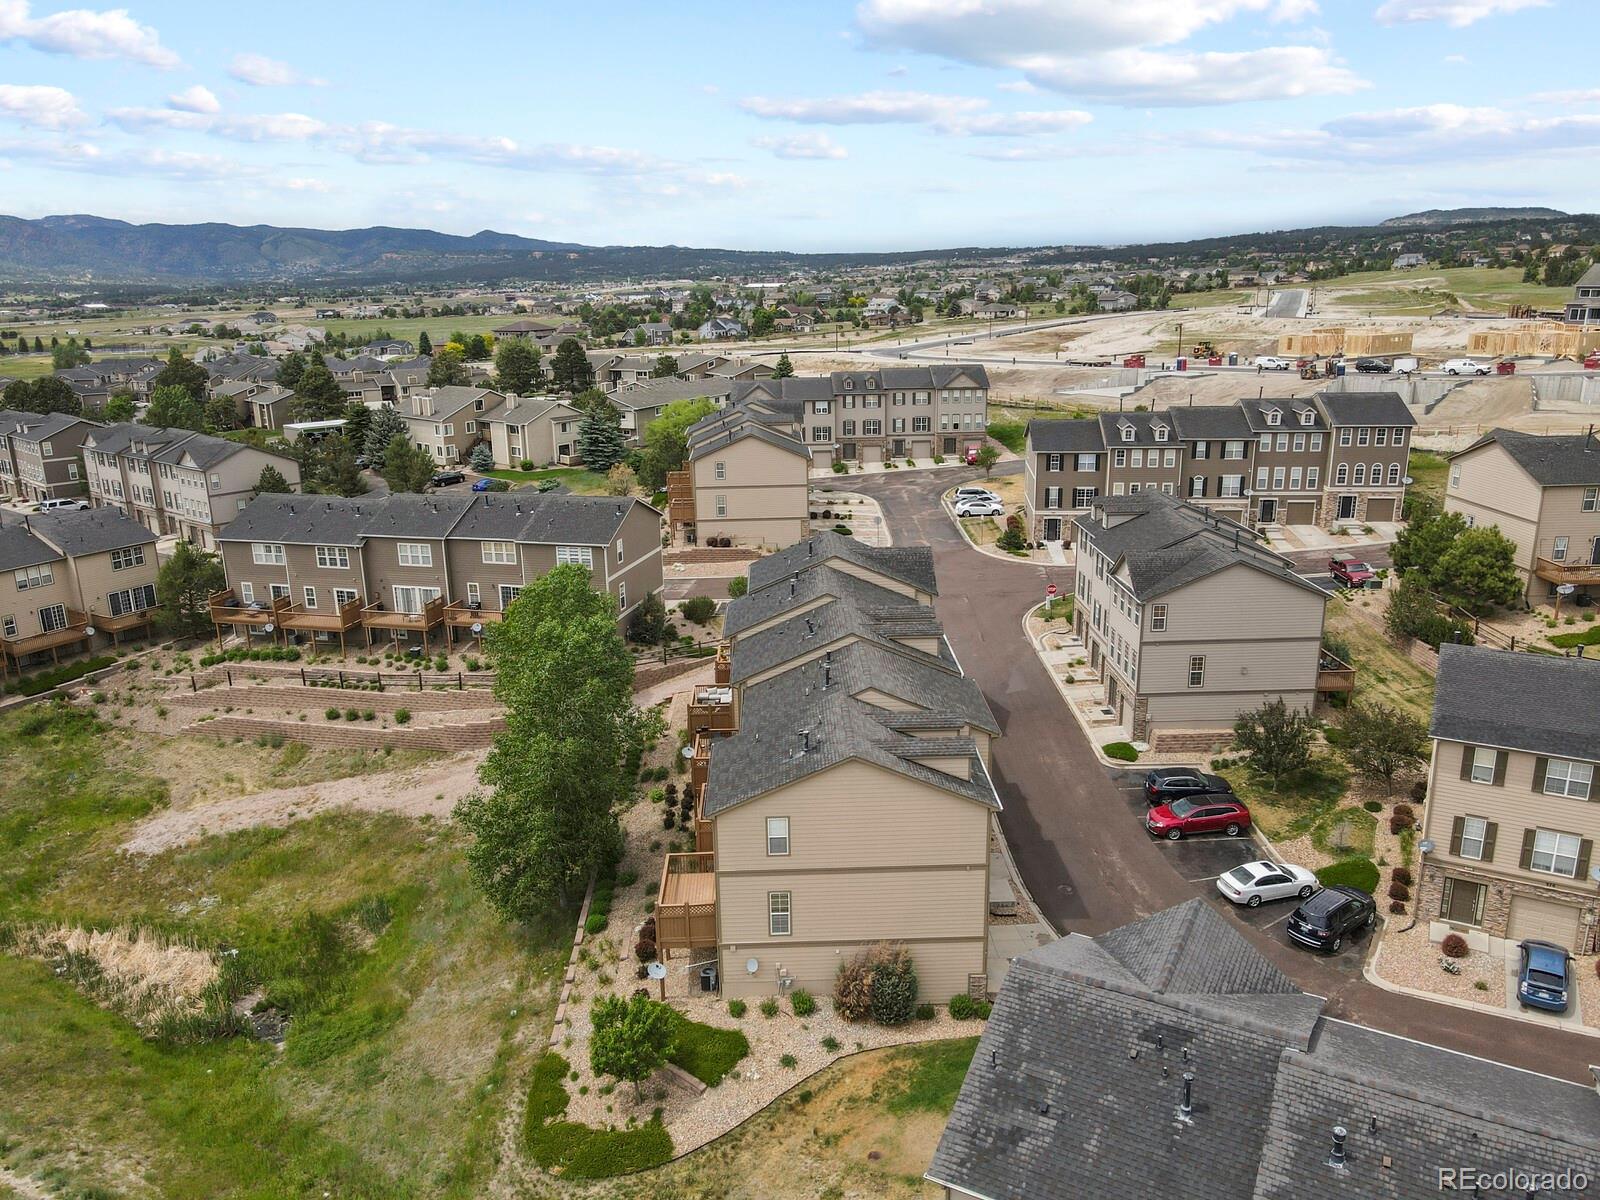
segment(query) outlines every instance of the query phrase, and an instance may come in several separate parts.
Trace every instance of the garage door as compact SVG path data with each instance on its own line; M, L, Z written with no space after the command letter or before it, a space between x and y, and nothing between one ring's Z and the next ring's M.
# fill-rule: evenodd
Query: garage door
M1387 522L1394 521L1395 502L1393 498L1373 498L1368 501L1366 518L1368 522L1376 521Z
M1569 948L1575 947L1578 939L1580 909L1576 907L1549 901L1523 897L1514 897L1511 904L1508 925L1508 937L1515 942L1530 938L1548 941Z
M1291 525L1310 525L1315 523L1315 510L1316 506L1314 501L1290 501L1285 504L1285 523Z

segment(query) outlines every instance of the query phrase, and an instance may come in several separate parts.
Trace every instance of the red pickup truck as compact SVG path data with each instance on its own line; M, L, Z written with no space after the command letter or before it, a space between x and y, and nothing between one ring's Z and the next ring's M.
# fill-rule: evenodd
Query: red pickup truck
M1329 559L1329 572L1341 587L1350 588L1364 588L1377 579L1376 574L1366 562L1343 556L1336 556Z

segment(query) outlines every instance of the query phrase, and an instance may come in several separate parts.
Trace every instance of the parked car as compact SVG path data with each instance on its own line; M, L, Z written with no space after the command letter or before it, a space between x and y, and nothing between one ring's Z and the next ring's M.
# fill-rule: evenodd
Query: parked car
M1355 370L1359 373L1388 373L1390 366L1384 359L1365 357L1356 359Z
M1005 508L997 499L969 498L957 502L955 506L956 515L961 518L1002 516Z
M465 473L459 470L446 470L436 472L430 479L431 486L440 487L461 483L465 481Z
M1440 369L1448 375L1456 376L1461 375L1488 375L1491 370L1490 365L1465 358L1457 358L1442 363Z
M479 478L473 482L470 489L474 492L486 492L490 491L495 480L491 478Z
M1345 939L1373 926L1376 921L1376 904L1370 894L1350 886L1334 885L1315 893L1295 910L1286 923L1286 932L1290 939L1298 944L1327 953L1334 953L1342 949Z
M1345 556L1335 556L1329 559L1329 572L1340 586L1347 588L1362 588L1377 580L1376 574L1370 565L1365 562Z
M1219 794L1231 796L1232 790L1228 781L1220 776L1186 768L1157 768L1149 771L1145 777L1145 797L1147 805L1163 804L1176 798L1201 794Z
M956 488L953 494L953 499L958 503L964 499L977 498L983 498L997 500L1001 499L998 494L990 489L974 485L964 485Z
M73 510L85 510L90 508L89 500L79 497L74 498L64 498L48 499L38 502L33 511L42 513L47 512Z
M1232 837L1241 835L1252 824L1248 809L1236 799L1202 794L1194 797L1182 797L1149 809L1146 816L1146 830L1154 836L1174 840L1193 834L1220 832Z
M1218 890L1233 903L1257 908L1263 902L1297 897L1303 900L1310 898L1320 888L1315 875L1305 867L1262 860L1243 864L1219 876L1217 880Z
M1556 944L1531 938L1518 944L1520 962L1517 993L1520 1006L1537 1008L1556 1013L1566 1012L1570 1004L1571 970L1572 959L1565 949Z
M1254 361L1257 367L1264 370L1278 370L1287 371L1293 368L1295 364L1291 360L1275 356L1258 356Z

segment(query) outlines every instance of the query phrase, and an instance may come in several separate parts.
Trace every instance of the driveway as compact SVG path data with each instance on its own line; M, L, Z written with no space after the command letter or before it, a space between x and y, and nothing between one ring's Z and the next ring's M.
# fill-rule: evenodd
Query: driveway
M941 492L957 483L984 478L976 469L956 465L913 473L852 477L852 488L879 499L897 545L926 544L933 548L940 590L935 607L962 667L982 688L1004 733L994 746L993 774L1004 809L999 819L1021 873L1044 918L1059 931L1098 934L1201 893L1232 916L1255 945L1308 992L1329 998L1329 1015L1587 1084L1586 1066L1600 1046L1582 1035L1444 1007L1377 988L1360 977L1360 959L1369 945L1324 959L1285 944L1275 905L1242 914L1218 894L1209 880L1234 853L1260 856L1252 844L1240 841L1219 849L1199 841L1171 846L1151 839L1131 813L1118 780L1100 764L1024 635L1024 613L1043 599L1047 583L1070 595L1075 575L1071 566L1006 562L973 550L963 541L938 503ZM1305 568L1326 567L1326 554L1304 554ZM1022 471L1021 461L997 466L996 476Z
M1306 314L1309 297L1306 289L1285 289L1270 293L1265 315L1268 317L1303 318Z

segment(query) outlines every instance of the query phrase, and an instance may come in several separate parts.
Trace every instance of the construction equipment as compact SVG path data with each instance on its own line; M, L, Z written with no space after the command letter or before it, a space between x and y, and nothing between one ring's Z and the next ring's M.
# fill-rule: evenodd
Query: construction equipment
M1129 369L1142 368L1146 367L1146 356L1142 353L1128 355L1123 359L1122 366Z
M1196 359L1211 359L1219 356L1211 341L1202 341L1194 345L1189 357Z

